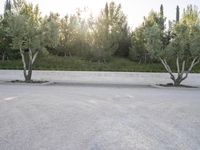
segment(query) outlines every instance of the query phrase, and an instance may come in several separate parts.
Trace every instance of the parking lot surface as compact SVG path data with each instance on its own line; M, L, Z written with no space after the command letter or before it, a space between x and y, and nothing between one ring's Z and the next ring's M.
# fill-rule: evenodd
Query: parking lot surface
M0 84L0 150L200 150L200 89L174 88L160 88L145 86L138 87L130 86L124 87L116 86L74 85L48 85Z

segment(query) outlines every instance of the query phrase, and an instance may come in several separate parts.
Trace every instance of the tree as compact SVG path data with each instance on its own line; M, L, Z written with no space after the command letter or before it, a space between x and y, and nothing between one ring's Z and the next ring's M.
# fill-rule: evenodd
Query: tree
M3 63L5 59L9 52L11 48L10 47L11 40L9 36L6 33L6 29L8 25L7 20L8 22L7 18L8 20L8 14L11 13L11 4L10 0L6 0L4 8L4 12L3 16L0 17L1 18L0 21L1 19L0 24L1 24L0 27L1 25L0 30L0 40L1 42L0 49L2 60Z
M160 29L161 33L160 32L161 36L161 40L163 45L163 49L164 48L168 45L171 38L170 32L168 30L166 33L165 21L166 23L166 17L164 15L164 8L162 4L160 7L159 19L159 23L158 24L161 30Z
M69 16L65 16L65 17L61 19L60 28L61 32L60 33L60 43L57 49L60 49L59 52L64 54L64 56L69 56L78 55L78 56L82 55L83 51L87 50L88 46L87 40L88 32L88 26L86 20L81 17L81 15L82 11L78 9L76 13L76 14Z
M188 25L186 26L191 26L199 24L198 25L200 24L199 11L197 6L188 5L186 9L184 9L183 14L183 16L180 21L181 21L181 23Z
M197 10L192 7L188 7L185 11L182 18L181 17L180 23L175 24L173 28L173 32L175 36L171 39L171 41L167 47L165 49L162 45L162 41L160 35L161 30L157 24L155 24L151 27L147 28L146 29L144 33L146 41L146 47L151 54L155 57L159 58L165 68L170 75L170 77L173 81L173 85L178 87L181 83L183 81L187 78L190 72L192 71L193 67L199 63L200 55L200 29L199 18L197 14ZM176 67L177 73L177 77L173 74L172 67L170 67L170 62L174 61L175 60ZM195 15L195 20L194 18Z
M5 54L4 56L5 52L4 54L5 50L4 52L4 46L5 40L4 42L5 38L4 40L5 34L3 24L3 18L4 17L0 16L0 50L2 58L2 61L4 61L5 56L4 58Z
M162 4L160 7L159 23L161 30L162 31L166 30L165 29L165 22L166 18L164 16L164 8Z
M148 27L150 27L153 26L156 22L157 26L158 24L160 28L160 22L161 18L160 20L160 14L152 10L153 11L150 11L147 17L144 17L144 19L143 26Z
M59 43L60 24L60 21L59 14L55 13L51 13L49 14L51 15L47 16L41 20L41 25L40 25L42 33L42 38L43 40L42 47L44 47L48 50L52 50L56 48Z
M57 36L56 31L57 27L55 23L51 20L47 22L42 22L38 6L35 7L31 4L27 4L24 0L22 4L21 2L20 8L15 9L15 12L9 15L8 23L9 29L8 28L8 33L12 38L12 47L15 49L19 49L22 60L24 72L25 81L27 82L31 82L32 73L33 65L40 51L41 51L47 46L55 46L57 41L56 38ZM18 6L18 4L16 0L14 6Z
M180 19L180 10L179 6L177 6L176 11L176 23L178 23Z
M161 35L163 42L164 40L164 20L164 14L163 7L161 4L160 13L160 14L154 11L151 11L147 17L144 17L144 21L141 26L135 29L135 31L133 31L131 39L131 46L129 52L130 59L139 61L139 63L145 63L149 60L150 60L154 59L150 56L150 52L146 49L145 42L146 42L145 39L144 32L146 28L150 28L151 27L155 24L160 28L160 37Z
M136 30L132 33L131 42L131 46L129 50L129 55L130 59L135 61L139 61L139 63L144 63L142 62L146 63L148 58L148 51L146 50L145 43L145 38L143 32L144 34L144 29L145 29L143 25L139 27L135 29Z
M121 32L119 36L119 41L118 39L119 43L119 46L115 53L115 55L123 57L127 57L129 54L129 49L131 45L131 36L128 25L126 24L127 25L123 25L125 26L121 28Z
M121 4L117 5L113 2L109 3L106 3L105 7L101 12L96 22L95 21L95 26L93 29L93 34L94 40L93 51L97 58L100 60L104 61L115 54L123 55L127 55L128 53L128 48L126 48L122 45L127 45L123 43L130 43L129 33L127 24L126 17L122 11L121 8ZM122 50L124 50L127 52L122 52Z

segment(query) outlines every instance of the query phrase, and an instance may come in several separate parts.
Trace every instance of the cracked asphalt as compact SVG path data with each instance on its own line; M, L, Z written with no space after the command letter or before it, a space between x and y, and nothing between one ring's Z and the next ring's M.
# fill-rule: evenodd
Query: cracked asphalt
M41 86L37 85L0 84L0 150L200 150L200 89L170 88L140 87L131 87L85 86L81 85L73 86L45 85Z

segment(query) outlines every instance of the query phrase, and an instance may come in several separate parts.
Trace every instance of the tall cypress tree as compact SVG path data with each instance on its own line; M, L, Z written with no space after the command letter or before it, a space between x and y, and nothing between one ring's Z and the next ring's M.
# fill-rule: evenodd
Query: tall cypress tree
M165 46L166 48L167 43L166 39L167 41L165 34L165 30L164 32L165 28L165 23L164 10L163 6L161 3L160 9L159 24L161 31L161 40L163 44L162 44L164 49Z
M4 8L4 13L8 12L6 11L11 11L11 1L10 0L6 0Z
M178 5L177 4L176 13L176 23L178 23L180 18L180 9Z
M163 32L165 27L164 26L165 19L164 16L164 9L162 4L161 3L160 10L160 27Z
M108 38L109 30L110 23L109 16L109 12L108 3L106 3L104 12L105 14L105 19L106 33L106 38Z

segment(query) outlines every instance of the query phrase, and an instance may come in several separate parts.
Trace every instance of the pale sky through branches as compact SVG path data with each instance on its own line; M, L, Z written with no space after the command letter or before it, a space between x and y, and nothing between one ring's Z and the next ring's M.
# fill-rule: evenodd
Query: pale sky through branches
M117 3L121 3L123 11L127 15L129 24L133 28L141 24L143 20L143 17L148 15L148 14L152 9L156 11L159 11L160 5L163 4L164 5L164 9L165 15L169 20L175 19L176 10L176 6L179 5L181 10L190 4L195 5L199 8L200 8L200 0L113 0L113 1ZM106 2L110 2L111 0L47 0L26 0L34 4L39 4L40 11L41 11L43 15L49 14L49 12L56 12L63 16L67 14L71 14L75 12L77 8L78 8L82 9L87 8L88 12L88 14L92 12L94 16L98 15L101 9L104 8ZM2 13L3 12L5 0L0 0L0 13Z

